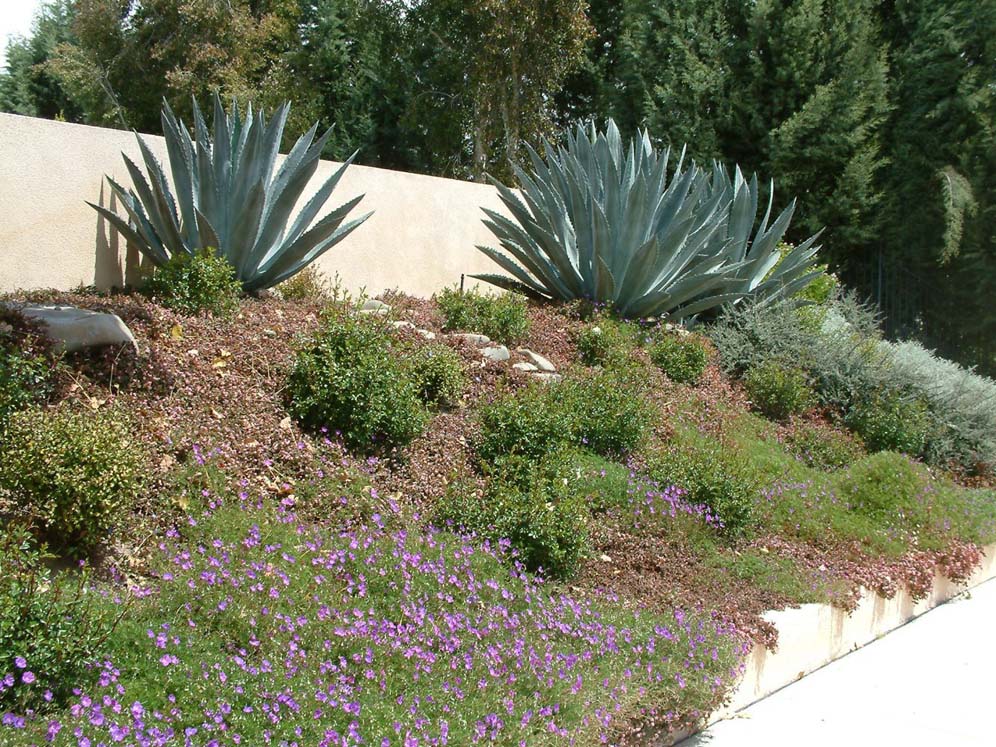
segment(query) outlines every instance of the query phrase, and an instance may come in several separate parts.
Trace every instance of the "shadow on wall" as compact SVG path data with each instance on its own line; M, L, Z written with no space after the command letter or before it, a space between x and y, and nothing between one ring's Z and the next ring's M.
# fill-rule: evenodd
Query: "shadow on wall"
M94 285L101 289L121 288L140 285L149 268L149 264L139 250L132 244L123 239L119 231L97 212L95 243L95 256L93 280ZM102 182L97 204L117 213L118 200L115 194L110 193L109 198L105 195L105 186ZM125 246L123 261L121 248L122 242Z

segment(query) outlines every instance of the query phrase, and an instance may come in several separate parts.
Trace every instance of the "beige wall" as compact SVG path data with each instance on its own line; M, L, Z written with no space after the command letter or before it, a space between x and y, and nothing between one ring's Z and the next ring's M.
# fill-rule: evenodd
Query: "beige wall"
M140 258L85 201L116 207L102 176L108 174L127 187L130 183L120 152L141 163L133 133L0 113L0 291L49 287L68 290L81 284L107 288L134 279ZM330 276L338 272L344 285L354 292L363 286L371 295L393 287L422 297L459 282L461 273L495 272L496 266L473 246L496 243L482 221L481 206L500 208L496 190L486 185L352 165L327 203L328 210L361 193L366 195L353 214L375 211L369 220L319 260L319 268ZM337 164L323 161L308 190L315 190L332 172ZM162 161L166 159L162 137L144 136Z

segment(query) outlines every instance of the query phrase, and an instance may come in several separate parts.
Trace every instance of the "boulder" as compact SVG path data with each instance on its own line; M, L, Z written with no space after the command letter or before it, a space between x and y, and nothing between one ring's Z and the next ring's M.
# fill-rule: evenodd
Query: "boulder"
M534 364L525 362L518 362L513 364L513 368L519 370L527 372L537 372L538 368Z
M46 324L47 333L65 351L72 352L84 349L112 345L131 345L137 353L138 346L133 334L124 322L115 314L88 310L70 306L63 306L28 304L9 304L27 317Z
M503 346L493 346L491 347L485 347L480 350L482 356L487 359L498 362L506 361L510 359L510 353L507 347Z
M436 338L436 334L430 330L420 329L416 329L417 333L427 340L433 340Z
M526 348L518 348L516 352L526 358L541 371L551 373L556 371L556 367L546 358Z

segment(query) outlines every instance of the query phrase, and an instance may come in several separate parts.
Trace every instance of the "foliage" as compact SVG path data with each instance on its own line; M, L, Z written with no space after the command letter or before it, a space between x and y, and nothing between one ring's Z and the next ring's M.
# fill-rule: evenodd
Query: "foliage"
M915 463L905 455L887 451L868 456L854 464L847 472L839 485L853 510L878 516L891 516L914 513L917 501L922 496L930 482L930 475L923 466Z
M608 368L624 367L630 359L630 355L635 346L635 328L626 322L603 315L592 322L576 328L573 332L574 340L581 362L588 366L602 366Z
M115 523L118 514L129 507L138 496L143 485L147 466L143 451L133 440L125 421L113 411L86 411L70 408L56 410L28 409L11 416L6 440L0 446L0 487L11 495L18 510L37 526L46 540L56 548L82 553L95 548Z
M488 469L487 485L483 493L473 490L474 485L452 484L437 514L437 520L475 533L492 541L507 540L525 566L532 571L542 570L553 577L566 578L576 574L590 545L585 502L572 488L574 473L570 459L561 451L554 451L537 461L519 456L504 457Z
M0 442L3 441L9 418L15 412L43 400L53 388L52 373L56 360L51 341L45 334L42 324L32 322L15 309L0 304Z
M842 298L833 302L825 311L819 327L815 327L804 309L797 309L788 304L761 305L746 304L728 311L709 331L708 335L719 352L722 368L730 374L740 375L771 360L790 361L806 372L821 404L841 413L846 412L856 401L888 387L891 374L888 359L878 344L874 319L864 307Z
M275 289L284 300L324 303L332 299L336 291L336 287L312 263L296 274L280 283Z
M708 353L701 339L693 335L665 334L658 337L648 349L648 353L652 361L673 381L691 385L698 384L708 363Z
M648 467L651 477L662 485L675 485L685 491L684 501L694 504L703 504L710 510L713 517L719 520L723 533L733 539L749 532L755 522L755 504L760 488L750 463L737 453L729 452L714 443L685 442L672 444L652 454Z
M890 354L892 378L896 386L915 392L927 402L937 426L931 433L926 448L931 461L939 463L954 460L968 467L984 464L996 465L996 382L937 356L916 342L907 341L899 343L885 343Z
M214 247L208 247L191 254L177 253L161 266L144 282L142 292L163 306L191 315L207 311L219 317L230 317L238 308L242 287L235 275L235 268L223 257L217 256Z
M467 292L463 292L454 288L446 288L434 297L445 319L445 329L482 334L498 342L505 344L512 344L520 340L528 333L529 321L526 302L520 297L514 294L489 295L478 293L475 289Z
M880 393L874 393L856 403L846 415L846 424L861 437L870 451L896 451L915 456L922 455L931 432L932 422L927 407L921 400L896 390L887 390Z
M61 703L70 695L75 684L87 680L88 669L116 623L109 607L94 604L89 571L53 573L46 563L54 557L36 547L28 531L16 525L9 525L0 531L0 672L13 675L12 681L0 681L0 708L7 712L23 712L27 709L49 708Z
M602 455L619 455L635 449L648 433L652 420L652 412L635 381L606 371L597 371L587 376L572 376L559 383L534 384L519 392L507 394L482 408L480 414L481 432L476 445L479 458L483 464L489 464L506 455L522 456L535 461L557 447L570 446L585 448Z
M457 406L466 387L467 383L460 355L450 347L440 344L431 344L417 348L405 358L405 366L407 374L414 383L419 397L428 405L449 408Z
M311 429L325 429L340 436L346 444L364 451L381 450L404 446L424 430L427 419L425 408L420 400L417 385L407 373L401 360L395 353L393 338L383 322L370 316L354 316L334 307L326 312L318 334L299 349L287 386L288 407L292 416Z
M797 367L775 360L770 360L749 370L744 379L745 387L753 405L766 416L778 420L784 420L793 415L800 414L810 407L814 399L814 395L804 371Z
M212 245L235 267L236 275L247 292L273 287L303 269L359 226L370 214L342 223L363 196L354 198L311 225L354 157L350 158L320 187L290 223L293 210L316 170L328 133L316 140L317 123L299 139L277 170L277 155L290 106L286 101L269 121L261 110L254 114L250 104L243 121L236 103L228 115L216 93L214 97L214 129L212 134L195 102L194 109L195 138L164 102L162 121L170 163L170 182L147 144L137 135L148 177L123 153L135 189L129 191L107 176L109 185L128 213L128 221L106 207L89 203L157 266L163 266L177 253L191 254Z
M749 296L763 299L787 297L814 279L808 271L816 249L813 236L782 257L777 248L791 220L793 205L781 213L769 227L770 208L754 230L760 193L756 176L748 183L737 168L732 179L718 163L709 173L693 165L684 170L681 157L668 181L669 150L656 152L645 130L626 148L615 122L609 120L606 131L577 129L559 149L543 140L545 159L530 147L531 173L515 165L524 200L509 188L495 181L501 198L512 219L485 207L486 223L510 257L490 247L477 247L513 277L489 274L474 277L533 297L560 300L586 299L610 304L625 318L667 314L678 321Z
M833 471L841 469L856 461L865 454L862 442L850 433L833 428L819 422L796 421L786 439L786 445L792 453L810 467L825 471Z

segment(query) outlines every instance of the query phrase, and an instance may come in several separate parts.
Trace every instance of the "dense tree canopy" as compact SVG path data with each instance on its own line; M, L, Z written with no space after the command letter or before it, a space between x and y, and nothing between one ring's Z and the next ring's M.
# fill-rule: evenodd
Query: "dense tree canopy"
M510 162L523 159L523 145L577 123L613 117L625 131L646 126L658 143L684 146L698 162L720 159L775 179L778 203L797 197L796 237L825 227L825 256L845 277L882 303L892 332L918 335L952 356L996 372L996 248L993 229L996 207L996 0L648 0L50 0L29 36L9 45L7 71L0 75L0 105L5 111L157 132L159 105L164 96L181 113L216 89L228 97L269 106L289 97L293 102L291 133L316 120L336 127L326 155L341 159L358 148L358 162L459 177L510 179Z

